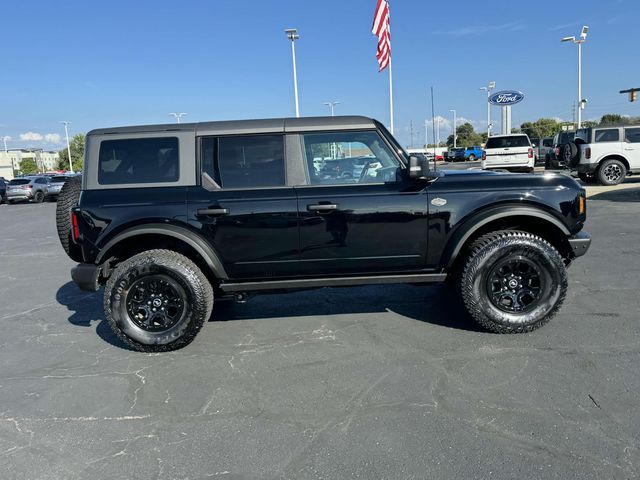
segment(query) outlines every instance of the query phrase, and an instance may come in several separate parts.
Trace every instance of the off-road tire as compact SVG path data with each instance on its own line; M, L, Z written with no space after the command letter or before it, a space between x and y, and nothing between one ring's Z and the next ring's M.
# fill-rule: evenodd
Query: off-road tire
M213 291L212 286L196 264L186 257L174 251L157 249L143 252L124 261L116 268L105 286L104 299L104 309L107 320L114 333L127 345L133 349L145 352L159 352L177 350L191 343L205 322L210 318L213 306ZM166 330L155 332L147 331L137 325L127 312L127 295L131 286L140 279L151 275L168 277L177 283L184 291L184 313L178 322Z
M496 333L524 333L537 329L549 321L557 312L565 299L568 281L566 269L562 258L556 249L544 239L530 233L518 231L496 231L480 237L471 246L460 277L460 291L467 313L485 328ZM489 278L496 265L511 258L516 259L523 259L536 265L542 277L539 300L527 311L516 313L509 313L497 307L491 299L488 289Z
M572 141L564 144L560 147L560 158L567 166L574 167L579 163L580 156L580 151L578 145Z
M56 224L58 236L61 244L64 250L71 259L77 262L82 262L83 260L81 249L72 239L72 229L70 212L72 208L78 205L81 189L81 176L68 178L59 192L56 208Z
M596 173L597 180L600 184L608 186L617 185L624 181L627 173L625 165L620 161L616 159L608 159L601 163ZM611 169L614 169L619 172L619 176L615 177L610 174Z

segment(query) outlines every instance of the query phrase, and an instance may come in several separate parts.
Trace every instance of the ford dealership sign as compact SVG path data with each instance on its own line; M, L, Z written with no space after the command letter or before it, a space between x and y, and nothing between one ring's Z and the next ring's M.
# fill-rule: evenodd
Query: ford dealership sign
M522 92L518 91L501 91L495 93L489 98L489 102L494 105L503 106L513 105L518 103L523 100L525 96Z

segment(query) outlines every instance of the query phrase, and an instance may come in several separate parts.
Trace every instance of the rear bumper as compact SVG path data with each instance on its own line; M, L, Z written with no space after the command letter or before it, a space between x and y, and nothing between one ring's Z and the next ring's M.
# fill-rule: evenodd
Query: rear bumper
M591 234L582 231L568 238L570 246L571 246L574 258L580 257L586 253L590 246L591 242Z
M99 282L101 271L101 267L93 264L82 263L71 269L71 274L72 280L80 289L85 291L94 292L99 289Z
M597 169L598 164L596 163L587 164L583 163L578 163L580 164L576 165L575 170L579 173L594 174Z

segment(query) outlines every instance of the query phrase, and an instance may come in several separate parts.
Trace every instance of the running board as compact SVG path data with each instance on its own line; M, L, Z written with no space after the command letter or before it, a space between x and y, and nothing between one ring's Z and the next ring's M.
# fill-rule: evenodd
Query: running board
M446 280L447 274L439 273L437 274L384 275L380 276L370 276L327 278L300 279L290 280L234 283L224 283L220 284L220 288L225 292L236 292L292 289L326 287L356 286L361 285L404 283L437 283Z

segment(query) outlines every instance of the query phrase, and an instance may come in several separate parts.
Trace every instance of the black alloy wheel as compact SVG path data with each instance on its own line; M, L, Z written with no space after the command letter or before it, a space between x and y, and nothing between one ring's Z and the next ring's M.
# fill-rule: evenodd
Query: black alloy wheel
M177 282L167 275L151 275L137 280L128 289L124 306L129 317L138 327L150 332L161 332L170 329L182 319L185 313L186 292Z
M531 310L539 302L543 288L541 274L536 264L523 256L518 256L505 259L495 265L487 277L487 292L492 303L499 309L508 313L522 313Z

